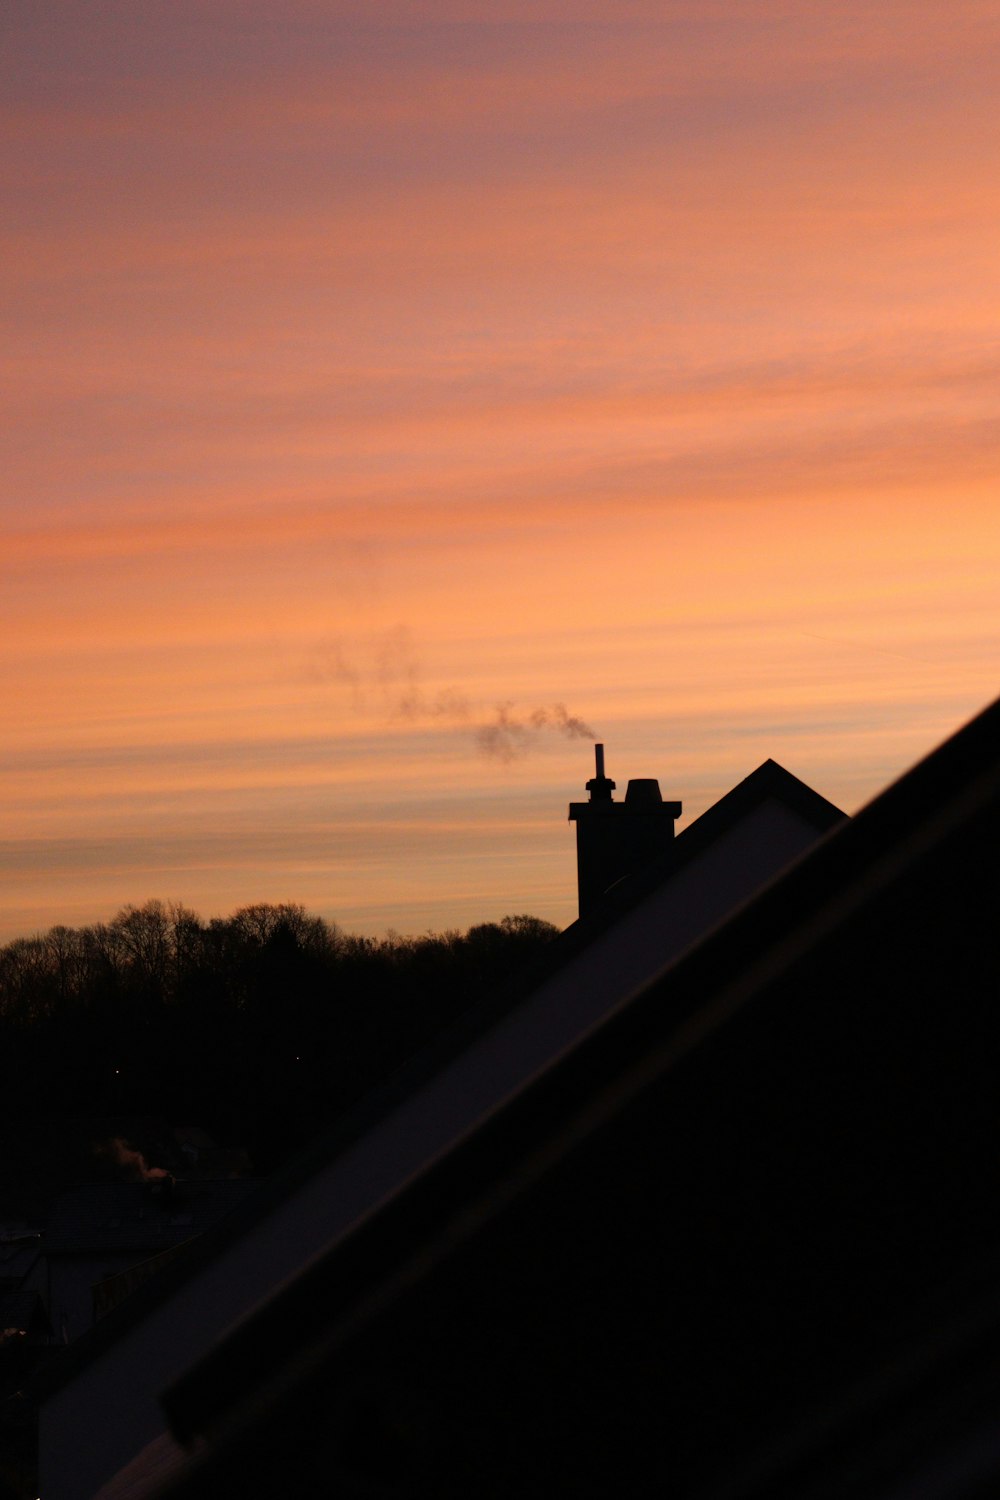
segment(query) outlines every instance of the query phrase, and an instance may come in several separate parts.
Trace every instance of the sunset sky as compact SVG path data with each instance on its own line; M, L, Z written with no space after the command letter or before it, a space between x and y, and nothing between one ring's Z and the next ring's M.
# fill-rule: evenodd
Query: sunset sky
M1000 680L1000 15L996 0L663 0L660 4L380 0L7 0L2 11L4 358L0 674L0 937L109 918L125 901L180 900L208 917L252 901L296 901L356 932L439 930L524 911L564 924L575 916L575 856L567 808L592 772L592 737L606 741L610 776L655 776L691 819L769 756L851 812L995 696Z

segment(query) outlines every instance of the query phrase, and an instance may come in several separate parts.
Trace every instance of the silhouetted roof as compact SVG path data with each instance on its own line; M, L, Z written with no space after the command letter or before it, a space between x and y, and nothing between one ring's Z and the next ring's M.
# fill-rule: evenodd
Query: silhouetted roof
M653 891L681 873L711 843L768 800L782 803L814 826L819 837L844 819L845 814L771 759L767 761L676 837L668 854L631 878L619 882L595 913L574 923L550 943L537 961L496 991L483 997L430 1045L414 1057L280 1171L261 1184L220 1222L188 1247L177 1260L64 1350L39 1381L40 1395L57 1389L123 1333L143 1318L228 1245L233 1244L384 1119L392 1110L463 1054L505 1016Z
M896 1495L919 1474L924 1496L979 1494L1000 1475L1000 1445L981 1441L995 1417L995 1370L1000 1362L1000 1092L999 913L1000 703L996 703L594 1031L259 1310L166 1395L174 1433L209 1446L165 1495L182 1496L323 1482L346 1496L622 1492L746 1496Z
M768 801L780 802L797 813L820 833L830 831L845 819L844 812L770 757L678 834L666 855L616 884L608 894L613 898L607 911L613 913L619 901L634 901L639 895L669 879L674 872L733 827L751 811Z
M846 819L845 813L775 761L769 758L678 834L662 855L612 885L596 908L570 925L545 949L527 975L519 975L511 984L526 993L616 924L654 891L664 889L708 849L757 809L770 802L782 804L812 826L821 837Z

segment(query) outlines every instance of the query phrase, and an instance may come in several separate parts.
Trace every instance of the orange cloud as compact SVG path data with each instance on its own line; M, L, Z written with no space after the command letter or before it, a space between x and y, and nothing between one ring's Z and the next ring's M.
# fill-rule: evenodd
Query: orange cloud
M996 19L987 0L798 8L765 0L607 6L517 3L478 25L464 6L305 4L281 12L179 0L161 14L14 27L5 64L12 108L4 242L11 289L3 346L12 420L5 450L0 606L0 791L5 803L0 924L104 916L119 903L161 893L215 911L248 899L303 899L345 920L422 927L526 908L570 915L572 859L563 805L583 780L579 748L548 738L504 768L477 754L474 728L508 701L521 713L563 701L631 762L667 778L693 812L770 754L852 806L994 693L997 669L996 340ZM468 717L431 711L462 700Z

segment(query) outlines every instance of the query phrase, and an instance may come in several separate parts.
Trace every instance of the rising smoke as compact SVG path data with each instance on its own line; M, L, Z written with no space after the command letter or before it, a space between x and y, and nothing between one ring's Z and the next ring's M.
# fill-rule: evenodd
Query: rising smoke
M420 665L409 630L399 625L388 630L359 638L329 637L314 645L306 664L306 677L315 683L340 685L348 689L356 712L380 712L390 719L444 719L458 723L467 720L471 712L468 698L450 687L429 695L422 685Z
M347 688L356 712L379 712L391 720L432 721L470 730L478 752L506 764L524 758L547 732L569 738L594 739L594 731L580 718L570 713L563 702L516 712L513 700L499 704L484 723L483 708L452 687L429 693L423 686L420 662L409 630L400 624L387 631L359 638L332 637L316 644L306 664L306 674L312 682L335 684Z
M149 1167L142 1153L133 1148L126 1140L120 1137L114 1137L95 1147L96 1154L110 1158L121 1168L129 1181L149 1181L166 1179L172 1175L160 1167Z
M526 755L543 732L551 731L572 739L579 738L594 739L594 731L580 718L570 714L564 704L557 703L548 708L539 708L531 711L521 720L514 715L512 701L497 706L495 717L490 723L478 727L475 732L476 743L481 753L507 763Z

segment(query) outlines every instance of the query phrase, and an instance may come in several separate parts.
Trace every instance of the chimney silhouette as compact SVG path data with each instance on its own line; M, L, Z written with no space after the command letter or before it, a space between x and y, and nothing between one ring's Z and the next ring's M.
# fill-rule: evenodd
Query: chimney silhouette
M595 746L596 775L586 783L590 801L569 804L569 819L577 823L577 851L579 915L583 917L593 910L609 887L662 853L673 841L675 821L682 811L681 802L664 802L656 778L630 779L624 802L615 802L612 795L617 784L605 775L604 745L598 742Z

